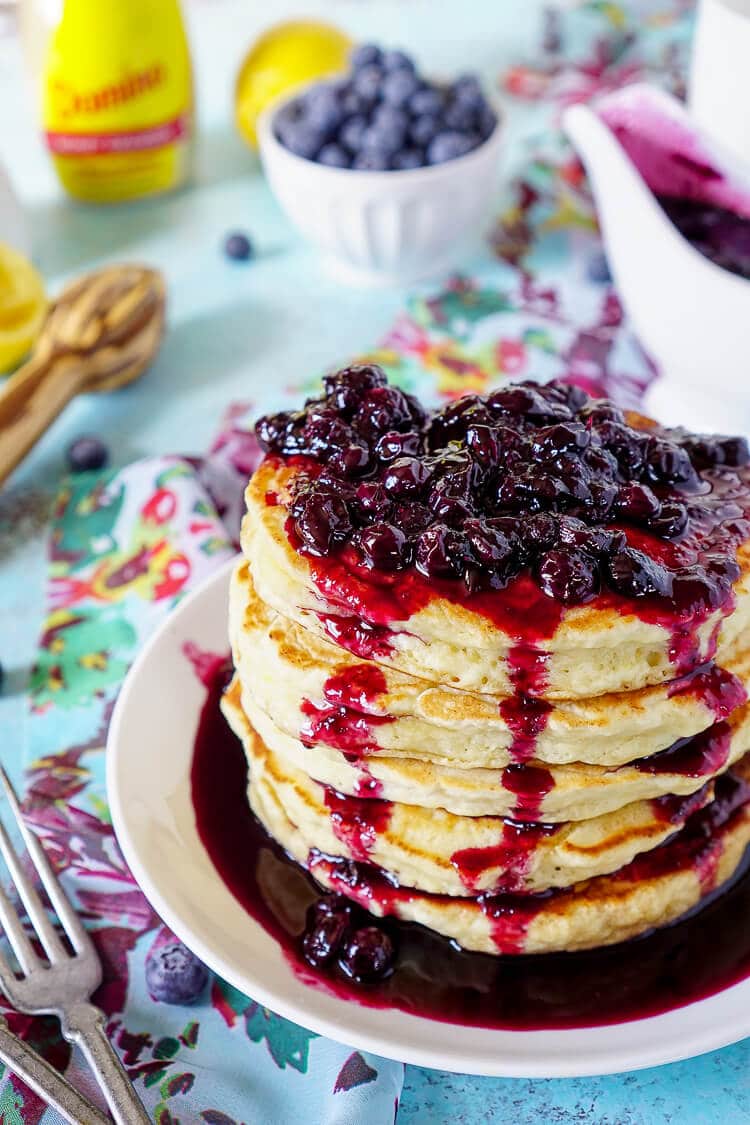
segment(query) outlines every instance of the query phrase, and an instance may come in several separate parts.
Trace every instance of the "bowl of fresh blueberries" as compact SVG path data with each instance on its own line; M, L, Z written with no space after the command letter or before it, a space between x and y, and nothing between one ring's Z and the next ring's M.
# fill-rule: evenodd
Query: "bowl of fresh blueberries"
M262 115L258 128L261 159L271 187L286 214L303 235L322 252L330 269L341 279L356 284L398 284L424 277L454 265L463 248L479 233L493 201L501 135L499 120L476 75L464 74L450 82L431 81L420 75L412 58L402 51L364 43L353 50L348 74L311 84L276 102Z

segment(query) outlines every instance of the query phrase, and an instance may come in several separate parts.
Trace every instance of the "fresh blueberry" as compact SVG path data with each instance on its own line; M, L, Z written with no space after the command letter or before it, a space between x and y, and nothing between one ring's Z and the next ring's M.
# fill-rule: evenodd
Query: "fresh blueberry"
M316 85L308 92L305 98L305 115L307 122L325 135L330 137L340 125L344 115L336 91L329 85Z
M476 147L476 138L454 131L444 131L435 136L428 146L427 151L427 159L429 164L439 164L459 157L464 155Z
M318 155L317 159L320 164L332 167L341 168L348 168L350 164L350 157L346 150L339 144L331 142L323 146Z
M377 107L373 113L371 123L372 127L384 133L392 133L404 138L409 124L409 117L403 110L386 104Z
M67 457L70 469L74 472L81 472L102 469L109 463L109 452L106 445L98 438L91 436L84 436L74 441L68 448Z
M390 73L384 79L382 85L382 98L387 104L399 107L405 106L419 87L419 79L409 70L401 69Z
M346 119L356 114L363 114L367 112L370 103L360 97L354 89L350 88L341 94L340 102L342 113Z
M353 89L366 103L371 104L378 100L383 82L383 72L377 64L370 64L356 71L353 77Z
M598 283L610 283L612 279L606 255L603 251L597 251L587 260L586 270L586 274L589 280Z
M294 154L302 158L310 160L314 158L321 147L324 140L322 131L303 118L287 125L280 134L280 138L284 146Z
M443 118L446 127L457 132L470 132L476 129L477 121L477 115L474 106L470 103L456 99L449 104L444 113Z
M395 170L409 170L418 168L423 166L425 162L424 156L421 150L411 147L407 147L395 153L391 161L391 167Z
M364 115L356 114L348 119L341 128L338 138L339 143L347 149L353 154L359 152L362 146L363 137L368 127L368 123L367 119Z
M480 107L477 115L479 134L483 140L488 138L494 131L497 125L497 117L495 113L487 103Z
M175 942L152 951L147 958L145 969L146 984L150 995L154 1000L170 1004L191 1004L200 999L208 981L208 971L201 961L181 943Z
M412 121L410 128L410 136L411 140L416 146L423 147L427 146L442 129L442 123L440 117L435 114L425 114Z
M380 64L382 57L382 53L380 48L374 44L367 43L356 46L350 53L350 62L355 71L372 64Z
M459 77L453 84L452 89L452 94L454 98L478 108L480 103L484 101L484 95L478 79L473 75L468 74Z
M394 49L390 49L382 52L381 64L385 72L388 73L400 70L415 71L415 65L411 57L401 50Z
M351 166L354 170L377 171L384 171L389 169L390 163L388 156L382 152L368 151L364 151L359 153L355 156Z
M252 258L254 255L253 245L247 235L242 232L232 232L225 238L224 245L224 252L227 257L233 260L240 261L246 261Z
M425 114L440 114L444 104L444 94L434 87L424 87L416 91L409 100L408 107L412 116L419 117Z

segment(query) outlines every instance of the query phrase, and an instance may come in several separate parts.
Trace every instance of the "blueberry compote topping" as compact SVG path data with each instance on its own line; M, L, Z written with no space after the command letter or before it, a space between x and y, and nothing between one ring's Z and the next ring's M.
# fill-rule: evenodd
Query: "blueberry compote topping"
M720 267L746 279L750 279L750 222L747 218L716 205L689 199L660 195L659 201L667 215L683 236L702 254Z
M746 518L746 483L738 472L750 458L745 439L691 435L680 430L635 430L615 405L560 382L511 384L484 397L469 394L430 414L412 396L388 384L380 367L362 364L325 377L323 396L308 401L302 410L261 417L256 428L265 451L294 459L298 468L289 507L292 530L301 551L320 558L350 554L357 566L389 577L408 568L442 585L454 586L459 597L504 589L521 575L530 576L544 595L559 605L582 605L604 592L638 603L658 603L685 617L724 606L739 572L735 559L736 545L750 533Z

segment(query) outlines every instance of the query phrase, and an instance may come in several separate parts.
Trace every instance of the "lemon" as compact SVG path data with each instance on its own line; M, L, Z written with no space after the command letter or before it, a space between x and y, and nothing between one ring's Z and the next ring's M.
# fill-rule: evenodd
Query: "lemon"
M254 43L240 68L235 89L235 118L239 131L253 147L257 147L256 124L259 115L272 101L296 87L312 80L343 71L352 45L348 37L334 26L318 21L299 20L283 22L269 29Z
M39 333L47 311L47 302L41 277L25 257L4 243L0 243L0 372L7 372L16 366L30 350Z

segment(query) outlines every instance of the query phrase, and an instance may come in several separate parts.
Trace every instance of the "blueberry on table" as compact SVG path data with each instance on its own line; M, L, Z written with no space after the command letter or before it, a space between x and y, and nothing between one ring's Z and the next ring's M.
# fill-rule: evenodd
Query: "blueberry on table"
M246 261L252 258L254 253L252 244L248 236L241 232L232 232L225 238L224 247L224 251L227 257L233 260L240 261Z
M100 439L90 436L80 437L70 445L67 452L67 457L70 469L74 472L82 472L103 469L109 462L109 452L107 447Z
M198 1000L205 989L208 979L208 971L201 961L189 950L179 942L174 942L152 951L146 961L145 974L147 987L152 999L170 1004L190 1004Z

